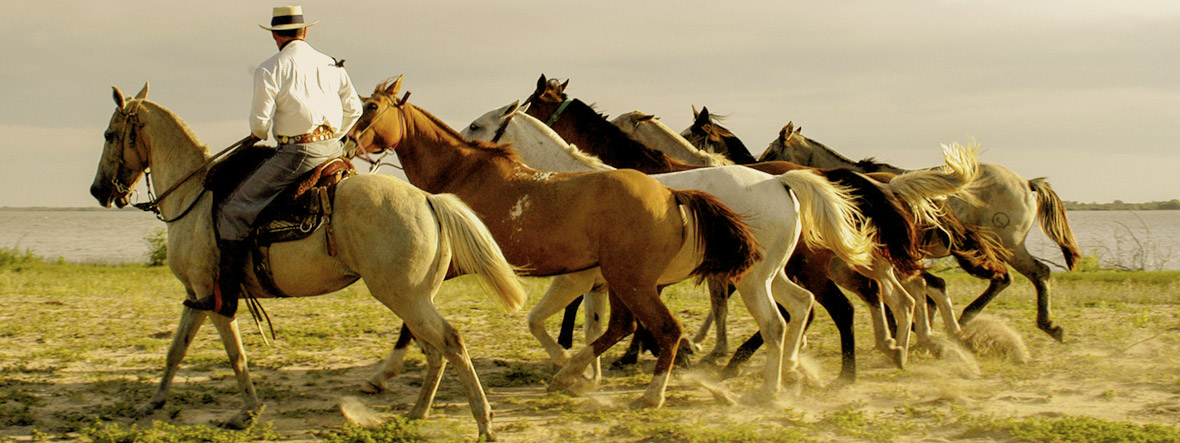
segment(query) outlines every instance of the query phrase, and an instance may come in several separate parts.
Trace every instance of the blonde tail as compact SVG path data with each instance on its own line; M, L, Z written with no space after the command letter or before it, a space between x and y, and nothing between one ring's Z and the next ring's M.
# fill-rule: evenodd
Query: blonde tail
M431 206L439 223L441 241L452 250L452 264L462 273L472 273L478 276L481 286L487 291L496 295L500 303L510 312L517 310L523 305L526 295L512 265L508 263L490 232L471 209L456 196L452 194L428 194L427 199Z
M909 205L918 224L939 227L939 220L944 210L941 202L951 195L956 195L970 202L976 199L967 192L978 174L978 155L979 147L976 143L965 146L956 143L942 146L946 165L935 168L911 171L897 176L889 182L889 187L895 194Z
M810 170L794 170L779 176L781 182L792 191L798 203L802 230L802 237L808 246L829 249L850 265L867 267L871 264L873 252L877 246L872 239L875 233L875 228L866 223L864 217L852 203L853 196L848 188L831 182Z

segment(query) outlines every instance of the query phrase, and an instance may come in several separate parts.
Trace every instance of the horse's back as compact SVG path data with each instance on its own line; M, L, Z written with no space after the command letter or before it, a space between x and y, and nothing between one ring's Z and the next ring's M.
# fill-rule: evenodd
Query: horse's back
M341 258L352 267L372 285L370 275L407 274L421 276L434 271L439 257L439 232L438 223L428 202L428 194L405 182L389 176L379 175L361 175L344 181L338 187L334 205L332 222Z
M950 204L956 215L964 222L988 228L1000 236L1006 247L1014 247L1012 242L1021 243L1034 223L1036 216L1036 197L1028 185L1028 181L1009 169L993 163L979 163L979 175L974 184L969 189L969 193L981 204L973 204L958 198L952 199Z

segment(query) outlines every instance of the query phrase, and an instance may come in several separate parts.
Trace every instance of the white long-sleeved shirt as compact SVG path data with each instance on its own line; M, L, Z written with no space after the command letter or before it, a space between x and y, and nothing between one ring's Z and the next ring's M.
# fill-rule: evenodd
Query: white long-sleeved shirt
M249 123L252 134L263 140L268 139L271 132L283 136L295 136L311 132L315 128L326 124L334 130L334 139L344 136L362 115L361 102L345 69L336 66L333 59L317 51L304 41L297 40L289 43L279 52L259 65L254 74L254 92Z

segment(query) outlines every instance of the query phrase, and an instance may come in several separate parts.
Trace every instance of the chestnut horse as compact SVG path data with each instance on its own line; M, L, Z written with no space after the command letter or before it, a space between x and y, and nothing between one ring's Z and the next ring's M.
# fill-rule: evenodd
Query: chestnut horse
M596 357L636 328L636 320L655 333L662 353L646 391L633 405L643 407L660 407L683 328L660 299L657 287L693 276L700 278L738 279L761 258L758 245L739 216L702 192L673 190L636 171L619 171L561 174L538 171L524 166L509 147L467 140L432 115L397 97L402 79L380 84L364 103L364 113L348 137L362 152L378 152L390 149L396 153L410 182L429 192L455 192L482 217L509 260L532 276L556 275L548 293L585 293L600 274L609 287L610 318L606 333L572 357L554 377L549 390L577 390L584 370ZM750 301L765 335L782 338L784 326L774 310L772 301L768 298ZM401 358L394 352L379 375L390 374ZM768 372L766 387L778 389L780 361L772 378Z
M747 168L732 165L671 173L650 175L663 184L680 189L694 189L706 191L718 197L727 207L747 215L759 241L766 249L763 259L736 287L743 297L750 291L761 292L770 287L776 298L793 319L805 319L811 307L812 294L788 279L783 267L795 249L802 228L805 243L832 251L853 266L867 266L872 249L871 233L857 231L866 226L858 217L848 191L810 170L797 170L774 176ZM518 111L518 102L489 112L474 121L464 130L463 135L478 139L498 138L514 145L527 164L540 169L556 171L586 171L614 169L568 145L549 128L533 117ZM543 328L544 320L572 301L568 299L538 305L530 314L530 326L542 343L554 343ZM797 363L797 348L805 322L793 321L786 341L784 370L792 371ZM594 319L599 317L588 295L586 340L592 340L597 333ZM799 303L778 293L784 290L806 296L806 303ZM842 217L842 212L852 213L858 218ZM710 281L711 285L727 286L725 282Z
M1025 240L1034 223L1038 221L1043 232L1058 245L1062 252L1067 270L1073 270L1081 257L1081 251L1070 228L1063 203L1044 178L1025 179L1005 167L990 163L981 163L976 186L971 187L965 195L953 198L949 201L950 208L966 225L979 227L991 231L1005 250L1004 260L1033 284L1037 295L1036 326L1059 342L1064 340L1064 330L1051 319L1050 268L1027 251ZM800 129L788 123L764 153L761 160L785 160L818 167L844 167L868 173L881 172L899 174L908 171L870 159L854 162L824 145L800 134ZM978 277L990 280L989 287L962 311L958 322L965 323L976 315L1012 281L1006 270L990 277L967 271Z
M517 102L491 111L476 119L463 131L463 135L480 139L492 138L512 142L526 163L538 168L556 171L613 170L597 158L589 155L567 144L552 129L519 109ZM841 328L842 345L847 345L844 351L850 355L845 358L839 382L852 382L855 376L854 347L851 338L851 308L843 296L830 282L827 263L832 259L832 251L825 249L811 249L805 244L800 244L787 264L787 275L797 279L801 286L815 293L817 298L831 313ZM682 182L687 186L699 186L707 176L728 173L733 167L699 169L685 172L651 175L666 184L673 185L673 181L696 176L698 180ZM837 276L844 285L854 285L863 294L875 296L868 288L872 284L858 274ZM594 315L589 305L586 316L587 341L593 338ZM824 297L833 298L832 289L836 299L844 301L845 309L825 302ZM731 192L716 194L721 198L741 195ZM743 208L725 200L727 205L737 210ZM530 315L530 322L544 320L533 318L534 310ZM728 296L722 284L722 295ZM745 209L757 213L757 208ZM913 179L907 176L898 181ZM795 312L795 318L799 318L800 312ZM719 357L727 351L720 350ZM719 305L725 306L723 298ZM880 324L886 323L882 317ZM909 176L923 175L916 173ZM720 345L715 350L725 347ZM724 318L724 312L719 317Z
M890 307L898 327L896 342L887 336L883 328L877 328L878 346L900 367L904 368L915 301L895 275L894 269L902 276L913 275L921 269L921 253L916 247L915 234L911 220L913 215L901 208L897 200L880 194L904 190L912 195L905 199L912 202L911 209L919 209L920 219L929 220L936 211L933 204L914 205L930 198L954 192L969 184L975 172L973 160L957 163L967 167L945 171L922 173L887 189L867 178L844 170L817 171L838 178L842 184L858 183L857 188L865 191L857 200L870 216L869 220L877 229L875 240L884 246L870 267L848 268L878 282L882 298ZM559 83L542 75L536 83L536 88L528 100L528 114L550 123L556 133L580 149L597 156L611 166L632 168L649 173L692 170L704 167L680 162L628 136L580 100L568 98L564 91L569 82ZM774 174L796 169L814 169L786 162L767 162L746 166ZM710 290L715 306L721 306L725 296L715 288ZM724 345L723 334L719 333L719 345Z
M459 334L436 309L432 301L451 266L463 273L474 272L509 310L518 309L526 298L518 279L485 226L471 210L454 195L432 195L390 177L360 176L342 181L337 188L331 222L332 234L321 228L303 240L272 244L269 255L275 286L289 296L313 296L337 291L362 278L374 297L397 314L423 343L429 366L417 403L409 414L413 419L426 417L447 360L455 365L482 437L494 439L490 426L492 412ZM156 200L162 219L167 219L168 265L184 286L189 299L205 298L212 292L219 259L211 215L212 199L206 197L202 186L210 153L180 118L162 106L147 100L147 84L133 100L114 89L115 110L105 133L105 144L91 192L103 207L126 206L130 192L146 171L151 186L171 190ZM164 406L171 383L188 348L205 318L210 318L218 330L246 402L243 409L224 424L228 427L246 427L263 409L249 375L239 330L233 318L185 307L167 355L165 372L155 393L138 414L145 415ZM260 297L270 297L252 273L247 273L247 291ZM335 238L336 254L328 253L328 236Z

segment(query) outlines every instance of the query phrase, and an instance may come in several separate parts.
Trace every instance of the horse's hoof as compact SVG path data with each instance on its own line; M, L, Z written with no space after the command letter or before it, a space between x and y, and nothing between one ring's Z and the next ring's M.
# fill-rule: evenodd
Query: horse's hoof
M826 389L830 391L837 391L849 386L853 385L855 382L855 376L848 376L841 374L838 378L827 385Z
M156 411L163 407L166 401L160 400L154 400L146 403L135 410L132 417L137 419L147 417L151 415Z
M664 400L663 398L656 400L651 399L646 396L641 396L641 397L629 403L629 407L632 409L657 409L663 406Z
M1060 343L1064 343L1064 332L1063 328L1051 322L1037 326L1041 329L1053 338Z
M388 389L384 382L376 382L369 380L364 383L359 389L362 393L371 394L379 394L388 391Z
M740 367L734 366L727 366L721 369L719 373L720 380L725 380L739 376L741 373Z
M407 414L406 417L413 420L424 420L428 418L429 412L429 408L420 408L416 406Z
M634 355L625 354L610 364L610 368L616 370L625 369L623 368L637 364L638 356Z
M261 415L262 411L265 409L265 405L261 405L255 410L244 410L240 411L236 414L220 424L219 427L231 430L241 430L249 428L254 422L257 417Z
M490 442L497 441L496 435L492 430L488 430L480 434L480 441Z
M598 382L593 379L587 379L583 378L576 381L567 387L565 390L567 392L572 396L578 397L590 392L596 391L598 388Z

